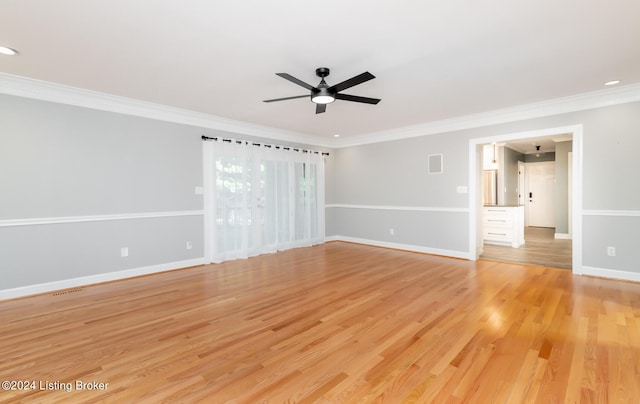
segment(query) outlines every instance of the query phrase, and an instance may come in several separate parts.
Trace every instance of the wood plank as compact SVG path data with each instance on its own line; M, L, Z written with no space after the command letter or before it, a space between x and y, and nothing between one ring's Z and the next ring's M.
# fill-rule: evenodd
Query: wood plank
M555 239L555 228L531 227L526 227L524 232L525 236L525 244L516 249L509 246L505 246L489 244L484 244L483 251L481 258L491 260L529 264L568 269L572 269L572 240L568 239Z
M340 242L331 243L221 264L198 267L76 289L71 293L55 293L0 302L0 379L68 383L97 381L109 384L105 390L48 389L0 391L0 402L199 402L399 402L603 402L629 402L640 395L640 283L575 276L563 269L482 260L475 262Z

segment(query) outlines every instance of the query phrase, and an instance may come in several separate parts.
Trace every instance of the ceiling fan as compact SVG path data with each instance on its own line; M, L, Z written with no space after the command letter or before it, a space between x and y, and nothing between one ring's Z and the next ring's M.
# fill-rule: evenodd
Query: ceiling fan
M326 111L326 105L335 101L336 99L341 100L372 104L376 104L382 99L363 97L345 94L339 92L375 78L371 73L365 72L335 85L330 86L325 82L325 78L329 75L331 69L324 67L316 68L316 75L321 78L320 83L315 87L300 80L286 73L277 73L275 74L298 85L310 90L310 94L283 98L264 100L263 102L272 102L309 97L316 105L316 114L323 113Z

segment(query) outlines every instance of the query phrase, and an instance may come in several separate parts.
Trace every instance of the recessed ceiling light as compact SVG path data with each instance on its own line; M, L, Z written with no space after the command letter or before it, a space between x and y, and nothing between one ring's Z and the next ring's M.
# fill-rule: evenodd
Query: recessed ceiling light
M336 138L340 137L340 135L338 134L334 134L333 137Z
M17 55L18 53L16 50L8 47L2 46L0 46L0 54L9 55Z
M611 80L613 81L609 81L603 84L606 86L609 86L614 85L620 83L620 80Z

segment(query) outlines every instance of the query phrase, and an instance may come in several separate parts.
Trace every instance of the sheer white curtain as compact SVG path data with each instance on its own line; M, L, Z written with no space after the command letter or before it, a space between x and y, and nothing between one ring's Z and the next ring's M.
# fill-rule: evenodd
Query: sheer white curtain
M204 142L203 148L205 195L205 226L206 254L209 262L220 262L298 247L322 243L325 237L324 222L324 165L322 155L318 153L289 151L250 144L218 140Z

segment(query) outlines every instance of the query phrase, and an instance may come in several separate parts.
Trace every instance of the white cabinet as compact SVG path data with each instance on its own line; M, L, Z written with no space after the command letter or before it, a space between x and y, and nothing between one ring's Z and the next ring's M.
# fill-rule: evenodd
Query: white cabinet
M483 237L484 243L489 244L509 245L514 248L517 248L525 243L524 238L524 206L507 207L497 206L485 206L483 210Z

